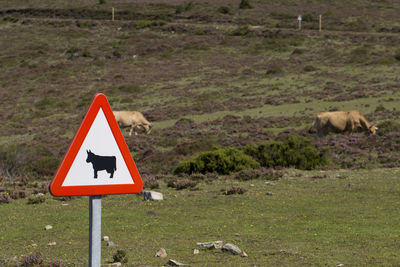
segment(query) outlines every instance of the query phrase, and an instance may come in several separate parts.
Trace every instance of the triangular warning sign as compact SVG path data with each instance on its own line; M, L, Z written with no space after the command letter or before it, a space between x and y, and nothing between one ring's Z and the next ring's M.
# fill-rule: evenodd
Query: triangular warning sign
M75 136L50 185L50 191L53 196L61 196L96 195L138 193L142 190L143 184L141 178L110 107L110 106L104 94L96 94Z

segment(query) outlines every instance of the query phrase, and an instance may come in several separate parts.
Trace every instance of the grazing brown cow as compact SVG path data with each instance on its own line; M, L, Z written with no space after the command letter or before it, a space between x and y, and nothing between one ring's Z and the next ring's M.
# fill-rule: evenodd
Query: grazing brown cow
M130 135L131 137L133 130L135 133L135 135L137 135L136 128L140 129L142 126L144 130L148 135L151 132L152 124L145 118L141 112L137 111L113 111L114 117L115 115L116 120L121 128L130 127L129 137Z
M315 129L316 128L318 136L324 136L330 133L347 133L351 134L354 132L364 132L369 135L370 134L376 134L377 127L371 125L363 115L359 111L355 110L351 110L348 111L322 112L318 114L314 124Z

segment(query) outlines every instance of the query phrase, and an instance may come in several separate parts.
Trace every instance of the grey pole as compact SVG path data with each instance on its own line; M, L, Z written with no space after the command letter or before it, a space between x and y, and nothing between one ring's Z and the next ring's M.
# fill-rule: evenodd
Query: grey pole
M101 195L93 195L95 196L90 196L89 201L89 267L101 267Z

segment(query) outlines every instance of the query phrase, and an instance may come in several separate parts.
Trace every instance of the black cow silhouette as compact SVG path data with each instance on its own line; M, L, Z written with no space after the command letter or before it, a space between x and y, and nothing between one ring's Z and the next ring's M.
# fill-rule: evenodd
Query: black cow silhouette
M105 170L109 173L110 173L110 178L113 178L114 172L115 170L116 172L116 157L114 156L102 156L96 155L92 152L89 150L87 150L87 157L86 162L88 163L92 163L92 166L94 170L94 178L98 178L97 173L98 171Z

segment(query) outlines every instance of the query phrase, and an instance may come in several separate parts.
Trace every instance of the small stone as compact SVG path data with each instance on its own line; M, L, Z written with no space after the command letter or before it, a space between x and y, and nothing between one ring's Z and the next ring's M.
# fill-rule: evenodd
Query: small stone
M221 250L224 252L229 252L235 255L240 255L242 254L242 250L240 248L233 244L229 243L228 243L224 245Z
M267 182L266 180L265 185L275 185L275 183L268 181Z
M250 184L251 188L252 187L256 186L254 184Z
M240 255L242 257L248 257L247 253L243 251L242 252Z
M338 266L336 267L341 267L345 265L340 263L336 265Z
M122 263L118 262L114 262L116 263L113 263L109 266L112 267L121 267L122 265Z
M198 249L194 249L193 252L194 256L195 255L199 254L199 250Z
M70 204L66 203L63 203L60 205L64 206L68 206Z
M163 258L167 257L167 254L165 249L163 248L161 248L156 252L155 257L159 257Z
M215 248L217 249L222 248L223 242L221 241L214 241L210 242L206 242L202 243L199 242L196 244L198 249L211 249Z
M266 194L270 196L274 195L273 194L272 192L268 191Z
M51 225L46 225L45 228L45 230L49 230L53 228Z
M110 242L107 242L107 246L112 247L114 246L114 243L112 241L108 241Z
M56 242L52 242L48 243L48 246L55 246L56 244Z
M163 194L155 191L143 191L144 200L163 200Z
M103 236L103 241L109 242L107 241L109 241L109 237L107 236Z
M38 244L34 243L30 246L35 247L37 247L37 245Z
M189 266L186 264L184 264L172 259L169 259L168 263L167 261L167 265L174 266Z

